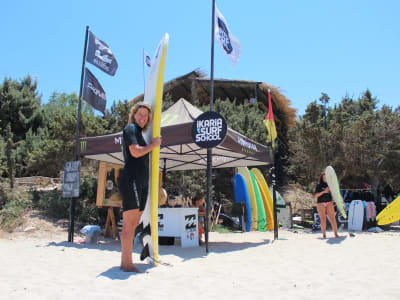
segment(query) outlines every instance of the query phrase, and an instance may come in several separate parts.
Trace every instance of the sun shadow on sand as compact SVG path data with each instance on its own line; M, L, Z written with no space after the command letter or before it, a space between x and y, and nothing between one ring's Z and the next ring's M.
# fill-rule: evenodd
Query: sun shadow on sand
M153 268L153 266L143 263L135 263L135 267L137 267L143 273L125 272L121 270L119 266L112 267L109 269L99 274L97 277L106 277L113 280L125 280L133 276L140 276L146 274L149 269Z
M46 245L48 247L64 247L68 248L85 249L89 249L105 251L115 251L120 252L121 250L121 246L119 241L115 240L108 240L104 241L100 241L96 243L75 243L77 242L71 243L66 241L60 242L51 242Z
M193 247L183 248L176 246L160 246L159 249L160 256L165 255L174 255L182 258L183 261L188 260L195 258L201 258L207 256L205 244L201 245L203 246L197 247ZM223 253L239 251L246 249L260 246L265 245L270 243L269 239L262 242L255 243L245 242L225 242L227 241L219 242L209 242L209 248L208 246L209 253Z
M327 241L328 244L339 244L345 240L346 238L346 236L340 236L337 238L329 238Z
M97 243L71 243L66 241L60 242L51 242L46 245L46 247L60 247L80 249L87 249L105 251L112 251L121 252L121 247L120 242L116 240L107 240L105 241L101 241ZM191 247L183 248L179 246L159 246L159 252L161 260L163 255L172 255L180 257L184 261L196 258L201 258L207 256L205 244L198 247ZM270 240L266 239L263 241L254 243L248 242L235 242L221 241L217 242L209 241L209 253L221 253L234 252L256 247L269 244ZM143 246L135 244L133 252L139 254L140 254ZM104 273L110 272L113 273L115 270L112 268ZM144 266L148 266L147 264L143 264Z

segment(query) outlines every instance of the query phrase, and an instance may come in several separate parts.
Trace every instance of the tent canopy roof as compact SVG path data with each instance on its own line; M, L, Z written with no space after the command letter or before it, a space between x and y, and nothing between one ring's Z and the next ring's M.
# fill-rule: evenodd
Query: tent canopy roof
M235 99L240 103L246 103L252 98L257 99L259 107L265 111L268 109L268 88L271 92L271 99L273 107L274 116L278 129L279 133L281 139L286 140L287 129L295 124L297 110L291 106L291 101L283 94L281 89L263 82L258 81L234 79L222 79L214 78L214 99L218 99L234 101ZM184 75L171 80L165 83L163 93L171 95L173 101L183 98L192 104L196 98L202 106L209 104L210 96L209 92L211 83L210 78L206 77L205 73L197 69ZM143 101L144 94L140 94L133 99L132 102Z
M178 170L182 170L205 169L207 164L207 149L200 148L192 141L191 132L193 120L197 118L203 112L182 98L168 109L162 113L161 128L161 134L163 138L160 153L160 168L166 168L167 171ZM272 162L269 152L269 148L250 139L233 130L228 127L227 135L223 142L212 150L213 156L213 168L220 168L263 165L271 164ZM121 150L122 144L122 131L114 134L92 137L80 138L80 156L92 159L118 164L124 164L123 154Z

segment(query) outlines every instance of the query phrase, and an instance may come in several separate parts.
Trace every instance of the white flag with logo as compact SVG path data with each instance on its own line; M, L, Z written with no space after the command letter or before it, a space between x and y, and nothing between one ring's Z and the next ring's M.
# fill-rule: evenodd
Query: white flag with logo
M148 67L150 68L151 66L151 59L149 54L144 50L143 51L143 56L144 64Z
M226 21L223 15L221 14L216 5L215 6L215 38L220 45L223 51L227 56L230 61L232 61L233 65L238 61L241 53L241 47L239 41L231 34Z

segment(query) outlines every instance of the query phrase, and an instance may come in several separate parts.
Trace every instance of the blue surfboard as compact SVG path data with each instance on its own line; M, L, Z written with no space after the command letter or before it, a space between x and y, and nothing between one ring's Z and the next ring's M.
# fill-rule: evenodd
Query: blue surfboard
M250 200L246 184L244 177L240 174L235 174L234 177L234 192L235 202L240 203L244 203L246 207L246 213L245 228L247 232L249 232L251 228L251 216L252 218ZM242 220L240 217L240 221L242 222Z

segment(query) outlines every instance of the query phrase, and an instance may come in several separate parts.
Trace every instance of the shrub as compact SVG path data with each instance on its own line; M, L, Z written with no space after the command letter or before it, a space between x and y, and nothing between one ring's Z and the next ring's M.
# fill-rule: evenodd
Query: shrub
M5 195L5 204L0 211L0 228L7 231L11 232L18 226L22 224L22 216L24 212L32 206L32 202L31 198L28 193L24 192L16 191L11 191Z
M106 209L100 209L96 207L97 183L97 179L89 177L81 180L80 189L80 197L76 199L75 212L75 220L81 223L88 224L88 223L97 224L101 226L105 224L107 213ZM50 217L57 219L62 219L69 218L70 208L70 202L69 198L62 198L62 190L54 190L50 191L31 191L34 205L45 214Z
M50 191L40 191L38 196L36 191L34 198L39 197L37 204L37 208L45 213L47 216L58 219L68 218L69 214L69 207L70 203L67 199L62 197L62 191L55 189ZM36 204L36 201L33 202Z

